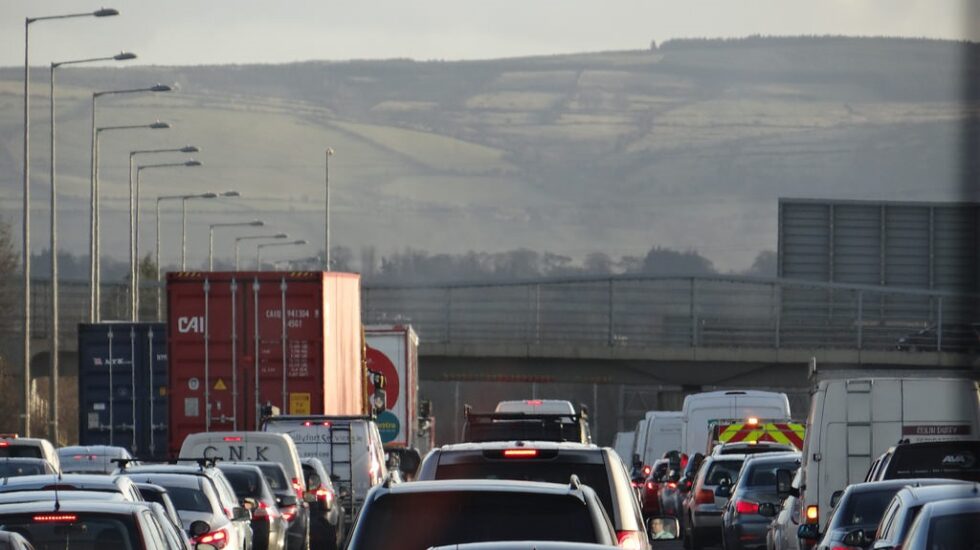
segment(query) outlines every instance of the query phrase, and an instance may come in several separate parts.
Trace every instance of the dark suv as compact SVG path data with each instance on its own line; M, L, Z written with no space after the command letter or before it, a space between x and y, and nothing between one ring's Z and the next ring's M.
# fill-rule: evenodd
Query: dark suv
M619 545L625 548L647 548L649 544L641 512L626 470L617 454L611 449L576 443L565 443L538 441L500 441L493 442L447 445L432 451L427 455L419 469L418 480L481 479L500 479L557 483L567 483L572 474L594 490L613 523Z
M423 550L436 546L482 542L524 540L542 540L595 543L609 545L616 543L613 528L594 491L574 478L564 485L493 480L420 481L409 483L377 486L369 492L352 531L347 550Z

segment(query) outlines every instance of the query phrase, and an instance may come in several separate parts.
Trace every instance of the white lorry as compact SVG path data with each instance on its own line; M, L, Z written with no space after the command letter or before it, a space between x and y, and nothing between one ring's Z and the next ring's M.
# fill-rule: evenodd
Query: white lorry
M774 422L788 422L792 417L788 398L785 393L754 390L729 390L706 392L689 395L684 400L682 411L682 420L681 451L691 456L697 453L710 453L710 449L706 449L713 424L720 422L739 422L752 418Z

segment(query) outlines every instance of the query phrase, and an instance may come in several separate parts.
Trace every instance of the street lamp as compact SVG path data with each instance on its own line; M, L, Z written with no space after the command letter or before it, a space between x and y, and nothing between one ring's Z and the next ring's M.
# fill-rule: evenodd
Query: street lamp
M170 85L157 84L152 86L143 88L112 90L92 93L91 130L90 190L90 209L91 213L90 238L90 322L96 322L100 315L100 292L98 287L99 281L97 254L97 225L98 221L95 216L98 208L97 133L96 121L97 117L97 99L103 96L134 93L153 92L168 92L174 90Z
M170 123L158 121L147 124L121 125L98 127L96 133L94 151L95 190L94 211L93 215L95 235L92 252L95 262L95 321L101 321L101 195L99 181L99 161L100 141L102 132L109 131L148 129L154 130L171 129Z
M157 321L162 321L162 295L160 286L161 278L161 240L160 217L160 202L167 200L179 200L184 201L195 198L204 199L211 199L219 197L216 193L210 192L205 193L179 195L159 196L156 199L155 215L156 235L156 251L155 255L156 263L156 279L158 283L156 290L157 306L156 310L157 314Z
M209 241L208 264L208 272L213 271L213 249L214 229L220 227L259 227L264 226L264 221L260 220L254 220L246 222L233 222L209 224Z
M23 213L22 217L23 229L23 383L24 415L23 433L26 437L30 437L30 392L31 388L30 365L30 328L31 324L30 317L30 287L31 281L30 254L30 88L29 35L30 25L35 22L51 20L87 17L106 17L118 15L118 10L103 8L92 12L25 18L24 79L24 108L23 117L24 121L23 142Z
M268 235L261 235L243 236L235 238L235 243L234 247L235 255L235 270L239 271L239 253L241 241L248 240L282 239L288 238L288 234L284 233L278 233L280 234Z
M261 271L261 253L263 248L279 246L287 246L304 245L308 244L307 240L294 240L296 241L284 242L262 243L257 245L256 262L256 269Z
M58 389L59 367L59 284L57 234L57 196L56 173L56 96L55 92L56 70L62 66L105 61L121 61L135 59L136 55L127 51L112 56L55 62L50 63L50 84L49 97L50 119L50 231L51 295L50 301L51 321L49 337L51 380L50 397L50 439L55 442L59 441L58 434L58 410L59 398Z
M329 180L329 165L330 157L334 155L334 150L328 147L325 151L325 241L324 264L324 271L330 271L330 226L329 207L330 203Z
M180 256L181 260L181 269L183 272L186 268L186 199L182 203L181 239L181 252ZM232 190L219 193L219 197L241 197L240 192Z
M138 316L138 308L136 300L136 285L138 265L138 259L136 255L136 226L135 185L133 176L134 168L134 159L136 155L145 154L176 153L196 153L201 151L198 147L191 145L181 147L157 149L132 150L129 155L129 181L130 203L130 248L129 252L130 258L130 296L131 320L136 323Z
M141 176L143 170L148 169L155 169L173 167L198 167L203 164L193 159L183 162L162 163L136 166L136 183L133 196L131 198L131 203L134 209L130 214L133 216L135 228L133 252L135 261L139 262L140 214L140 198ZM139 269L137 268L132 279L134 302L132 306L137 313L139 309Z

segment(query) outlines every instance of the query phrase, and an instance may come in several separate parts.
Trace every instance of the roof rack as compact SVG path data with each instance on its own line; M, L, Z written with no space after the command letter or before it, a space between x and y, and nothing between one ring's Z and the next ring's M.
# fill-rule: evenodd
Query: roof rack
M217 462L223 460L221 457L214 456L212 457L184 458L176 458L169 461L170 464L177 464L180 462L193 462L197 464L200 469L211 468L215 467Z

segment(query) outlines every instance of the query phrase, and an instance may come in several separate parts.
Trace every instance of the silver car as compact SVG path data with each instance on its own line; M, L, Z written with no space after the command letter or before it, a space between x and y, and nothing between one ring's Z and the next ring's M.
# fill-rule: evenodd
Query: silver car
M691 550L697 550L709 543L718 543L721 539L722 512L728 500L726 496L716 495L716 489L721 486L732 487L738 476L746 456L733 454L706 457L683 504L682 521L685 547Z

